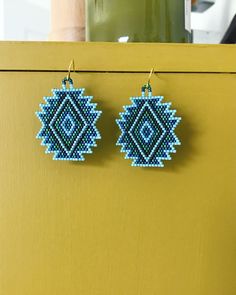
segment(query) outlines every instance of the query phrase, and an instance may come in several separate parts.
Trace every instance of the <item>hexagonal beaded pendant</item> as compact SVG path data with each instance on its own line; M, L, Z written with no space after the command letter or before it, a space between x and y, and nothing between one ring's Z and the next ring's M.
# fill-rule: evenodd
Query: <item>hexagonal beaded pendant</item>
M96 140L101 138L100 134L96 126L96 122L101 114L101 111L96 110L97 104L91 102L93 96L84 96L85 88L74 88L72 79L65 78L62 82L62 89L52 89L53 97L44 97L46 104L40 104L41 111L35 113L42 123L42 127L37 136L37 138L42 140L41 144L47 147L45 153L54 153L53 160L85 161L84 154L93 153L91 148L97 146ZM65 87L67 82L69 82L69 88Z
M121 146L121 152L126 153L125 159L132 159L132 166L151 167L164 167L163 160L171 160L170 153L176 153L174 146L181 144L174 132L176 127L182 118L176 117L175 116L176 111L170 109L171 103L162 103L163 97L161 96L152 96L152 89L149 83L142 87L142 97L131 97L132 104L124 107L125 112L120 113L120 119L117 119L117 123L121 131L121 134L117 142L117 145ZM146 91L148 91L148 95L146 97Z

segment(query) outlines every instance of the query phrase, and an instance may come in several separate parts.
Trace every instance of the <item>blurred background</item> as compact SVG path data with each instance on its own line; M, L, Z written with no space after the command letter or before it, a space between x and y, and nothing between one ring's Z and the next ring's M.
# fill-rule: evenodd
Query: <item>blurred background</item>
M84 40L84 28L83 24L84 20L82 16L84 7L80 6L76 11L80 11L80 17L74 16L73 12L76 4L74 0L65 1L61 0L0 0L0 40L16 40L33 41L62 40L69 41ZM236 0L192 0L191 27L193 34L193 43L206 43L215 44L220 43L236 13ZM68 2L73 4L70 12L68 9ZM61 15L67 10L67 17ZM77 22L80 18L80 23Z

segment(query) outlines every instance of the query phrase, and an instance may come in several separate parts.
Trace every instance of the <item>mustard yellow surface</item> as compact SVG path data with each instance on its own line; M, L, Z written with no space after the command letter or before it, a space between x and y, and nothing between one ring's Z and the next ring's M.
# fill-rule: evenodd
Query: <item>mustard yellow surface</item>
M126 45L111 44L47 43L0 43L0 295L232 295L236 294L236 121L236 75L228 72L236 71L236 48L231 46L204 46L132 44ZM52 156L44 153L45 149L35 137L41 125L35 115L44 96L51 95L50 88L59 87L71 58L85 72L72 74L75 85L85 87L87 94L92 95L103 113L98 125L103 137L92 155L87 155L85 163L74 163L52 160ZM165 100L172 102L182 120L176 131L183 144L164 169L133 168L115 145L120 132L114 122L123 106L130 103L129 96L140 96L140 87L146 82L149 70L152 66L165 72L152 77L153 94L165 96ZM231 66L229 59L230 55L235 56Z

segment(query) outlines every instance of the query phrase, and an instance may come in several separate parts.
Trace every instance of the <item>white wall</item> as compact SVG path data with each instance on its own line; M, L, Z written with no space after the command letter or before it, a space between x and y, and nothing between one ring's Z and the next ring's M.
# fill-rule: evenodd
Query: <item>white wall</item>
M5 0L0 0L0 40L4 39L4 5L3 7L4 3L3 1Z
M0 39L11 40L47 40L50 28L50 0L0 0L1 15L2 13L4 17L1 17L3 24L0 24L2 31L0 34Z
M223 37L233 17L236 13L236 0L216 0L216 3L210 8L203 13L192 13L192 29L196 31L194 35L194 43L219 43Z

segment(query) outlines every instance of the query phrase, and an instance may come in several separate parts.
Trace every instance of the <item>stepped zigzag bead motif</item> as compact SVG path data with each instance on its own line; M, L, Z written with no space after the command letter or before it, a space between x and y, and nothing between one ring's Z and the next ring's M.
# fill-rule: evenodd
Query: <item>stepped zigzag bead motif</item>
M91 148L96 146L96 140L101 138L100 134L95 124L102 112L97 110L96 109L97 104L91 102L93 96L84 96L85 89L81 88L74 88L72 79L68 79L70 87L66 89L66 79L64 79L62 83L62 89L52 89L53 96L44 98L46 104L40 104L41 111L35 113L42 123L42 127L37 136L37 138L42 139L41 145L46 146L46 153L54 153L53 159L58 160L84 161L84 154L93 153Z
M170 109L171 103L162 103L163 97L161 96L152 96L150 85L148 88L149 92L147 97L144 90L141 97L132 97L131 100L132 104L124 107L125 112L120 113L121 118L117 120L117 122L122 132L117 142L117 145L121 146L121 152L126 153L125 159L133 159L132 166L151 167L164 167L163 160L171 160L170 153L175 153L176 151L174 147L176 145L180 145L180 141L175 134L174 131L181 119L175 116L176 111Z

